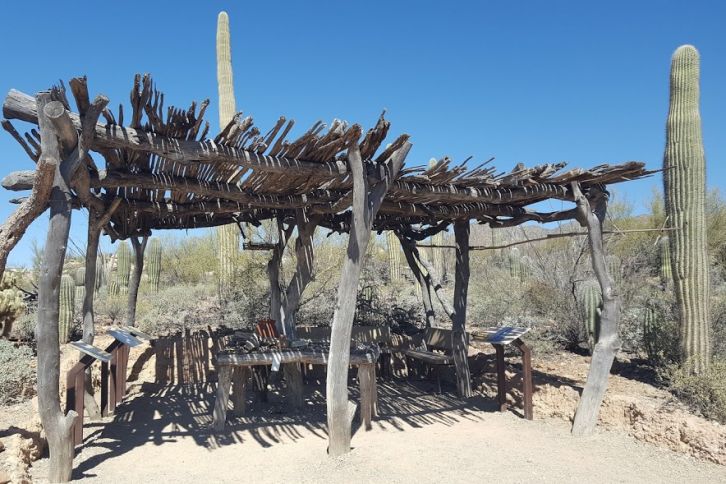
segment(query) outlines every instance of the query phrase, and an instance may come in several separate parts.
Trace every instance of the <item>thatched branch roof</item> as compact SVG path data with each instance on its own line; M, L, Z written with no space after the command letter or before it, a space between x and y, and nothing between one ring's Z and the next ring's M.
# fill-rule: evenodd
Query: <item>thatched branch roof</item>
M328 126L319 121L297 138L291 137L294 121L282 117L268 130L258 128L251 117L239 112L223 130L211 138L204 116L208 101L181 109L165 105L164 95L156 89L150 76L136 76L131 93L131 109L103 110L104 121L85 137L90 149L104 158L104 167L87 158L90 195L108 207L116 197L123 201L110 219L115 237L126 237L154 230L205 227L246 221L255 223L303 207L322 216L322 225L345 232L352 188L346 152L352 143L358 143L371 184L380 182L383 163L408 141L408 135L402 134L385 145L391 124L382 116L365 134L361 126L335 120ZM542 222L572 218L571 212L538 213L526 207L547 198L572 201L571 182L579 182L583 189L626 181L650 175L641 162L565 170L565 163L545 164L528 168L519 165L509 173L498 172L489 162L474 168L444 158L427 168L404 168L387 194L373 227L379 230L421 224L433 226L462 218L473 219L496 226L513 225L531 220ZM3 106L4 117L38 124L35 98L17 91L10 91ZM83 116L90 105L85 78L75 78L70 84L79 112L69 115L79 132ZM7 120L3 125L34 160L38 158L39 140L36 128L21 136ZM4 185L10 189L26 189L32 185L32 172L15 172Z

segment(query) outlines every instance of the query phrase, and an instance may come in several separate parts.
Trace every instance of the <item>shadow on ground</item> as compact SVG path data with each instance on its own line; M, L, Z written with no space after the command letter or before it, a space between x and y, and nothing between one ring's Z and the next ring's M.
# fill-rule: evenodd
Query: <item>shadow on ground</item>
M305 406L301 409L291 410L285 400L283 388L268 393L268 402L260 402L256 392L248 392L247 414L243 417L236 417L229 410L227 425L223 433L211 432L211 419L216 383L167 386L150 383L140 384L117 408L115 417L109 422L86 422L84 444L74 471L74 478L92 475L93 468L105 460L119 456L150 442L156 445L173 443L182 438L193 438L196 444L212 450L226 445L253 445L269 447L284 441L295 441L306 438L327 439L324 382L319 381L305 386ZM374 428L403 431L433 424L453 425L462 420L481 420L484 412L496 412L496 402L478 395L463 402L453 393L434 394L431 382L395 380L378 383L378 415L373 421ZM358 403L357 385L350 385L350 398ZM364 432L357 417L352 432Z

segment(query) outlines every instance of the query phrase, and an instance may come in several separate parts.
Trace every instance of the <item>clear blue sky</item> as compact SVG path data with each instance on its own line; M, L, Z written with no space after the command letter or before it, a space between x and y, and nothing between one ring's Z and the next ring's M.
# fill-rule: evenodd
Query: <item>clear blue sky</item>
M385 107L394 133L409 132L414 145L408 165L425 164L430 157L449 155L459 161L472 154L479 161L495 155L498 168L508 170L520 161L528 165L565 160L573 167L638 159L657 169L662 165L670 56L677 46L691 42L702 52L701 103L710 187L726 188L726 1L636 1L402 2L166 2L149 0L114 2L3 2L0 40L3 47L0 93L15 88L32 94L60 80L87 74L92 95L106 93L112 104L127 103L134 72L151 72L166 95L167 104L184 105L209 97L213 105L208 118L217 128L215 50L216 14L223 9L230 13L237 108L253 115L260 126L267 127L282 114L294 118L301 130L319 118L329 122L335 116L370 127ZM33 164L4 131L0 135L1 175ZM10 265L29 264L31 240L44 243L47 215L35 223L10 258ZM638 208L661 181L658 177L622 185L618 191ZM85 215L74 214L73 240L85 245ZM6 201L16 195L0 190L0 218L5 219L13 208Z

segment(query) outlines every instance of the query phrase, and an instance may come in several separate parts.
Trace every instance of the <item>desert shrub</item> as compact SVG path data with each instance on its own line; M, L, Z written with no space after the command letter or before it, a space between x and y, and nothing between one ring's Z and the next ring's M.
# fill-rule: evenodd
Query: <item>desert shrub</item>
M37 321L37 313L33 311L34 312L26 312L17 319L13 325L12 336L21 341L35 341L35 332Z
M712 305L711 310L712 332L713 358L721 360L726 360L726 285L722 285L712 291Z
M7 405L19 402L32 396L35 392L34 387L36 381L35 364L35 358L33 352L28 346L22 345L17 345L5 340L0 340L0 384L0 405Z
M706 417L726 425L726 360L714 360L708 371L704 374L694 375L681 367L673 366L668 368L667 375L670 390L681 400Z
M204 327L208 325L216 326L221 323L217 303L216 292L212 286L206 285L178 285L171 287L165 288L154 294L143 294L139 296L137 308L137 322L140 329L153 335L166 335L189 329Z
M111 324L115 324L122 320L127 308L127 295L111 294L106 291L102 291L94 304L96 319L108 319Z

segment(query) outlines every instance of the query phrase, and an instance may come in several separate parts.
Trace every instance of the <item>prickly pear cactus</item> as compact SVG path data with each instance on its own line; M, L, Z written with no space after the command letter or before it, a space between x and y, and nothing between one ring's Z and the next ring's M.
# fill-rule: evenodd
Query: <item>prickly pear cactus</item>
M601 293L599 287L595 285L589 285L584 288L582 295L582 305L585 318L584 325L587 341L590 348L594 348L599 338L600 328L600 307L602 303Z
M393 231L387 231L386 234L387 250L389 265L389 277L391 281L398 281L401 277L401 254L400 243Z
M75 313L75 284L73 278L67 275L63 275L60 282L59 315L59 342L66 343L69 341Z
M663 176L666 214L671 226L676 229L670 237L670 253L672 274L679 313L681 342L681 356L692 372L699 373L707 369L710 362L710 344L709 283L705 212L705 159L699 109L699 53L693 46L683 45L676 50L672 58L670 78L670 103L667 121Z
M150 243L148 254L149 284L152 292L156 293L159 291L161 267L162 248L161 241L157 238L153 238Z
M232 120L236 110L233 85L233 75L232 71L229 20L227 13L223 11L219 13L218 18L216 43L217 59L217 71L219 102L220 130L224 128ZM221 293L227 293L234 287L239 251L240 235L238 227L234 224L217 227L218 253L219 266L218 271L218 284Z

